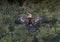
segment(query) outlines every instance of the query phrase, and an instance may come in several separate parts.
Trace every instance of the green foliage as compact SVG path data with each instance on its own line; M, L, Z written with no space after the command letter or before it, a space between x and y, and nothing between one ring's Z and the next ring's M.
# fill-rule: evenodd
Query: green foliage
M39 16L42 17L43 16L43 17L46 17L48 20L51 20L52 18L55 18L58 19L57 23L53 27L50 27L50 24L43 24L39 27L40 32L38 33L37 37L38 37L39 40L39 42L59 42L60 41L60 1L59 0L56 0L54 1L54 0L52 0L52 2L47 0L45 1L42 1L42 3L37 3L37 4L30 3L28 7L24 6L21 7L18 5L17 4L9 5L9 4L5 4L0 6L0 35L3 35L3 37L0 38L0 42L32 42L33 38L34 37L35 33L32 33L32 36L29 36L30 34L28 32L26 26L24 24L23 25L18 25L14 23L15 19L17 18L19 13L22 13L24 16L27 16L27 12L29 12L32 13L33 17L39 17ZM11 28L15 29L12 32L9 30L10 23L13 26ZM48 2L46 3L46 2ZM47 3L48 3L48 4Z

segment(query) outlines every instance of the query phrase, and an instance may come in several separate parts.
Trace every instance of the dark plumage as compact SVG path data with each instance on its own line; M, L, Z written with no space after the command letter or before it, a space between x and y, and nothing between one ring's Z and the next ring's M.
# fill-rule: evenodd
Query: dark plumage
M15 22L17 24L21 24L20 20L16 19Z
M15 20L15 23L18 24L25 24L27 26L28 30L29 31L33 31L37 29L34 27L38 26L39 28L40 25L45 23L49 23L54 25L56 23L57 19L48 20L48 19L41 17L35 19L33 18L32 17L31 13L29 17L28 15L28 18L23 19L23 16L22 18L20 17L19 19Z

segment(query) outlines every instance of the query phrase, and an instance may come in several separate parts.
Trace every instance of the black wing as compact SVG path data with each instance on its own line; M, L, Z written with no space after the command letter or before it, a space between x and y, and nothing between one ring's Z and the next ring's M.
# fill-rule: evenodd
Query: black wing
M14 21L16 22L14 23L19 24L24 24L25 23L25 19L22 17L20 17Z
M41 18L34 19L34 24L36 25L40 25L45 23L49 23L54 25L56 23L57 19L48 20L47 18L39 17Z
M42 18L41 17L34 19L34 24L36 25L40 25L44 23L48 23L49 22L46 18Z

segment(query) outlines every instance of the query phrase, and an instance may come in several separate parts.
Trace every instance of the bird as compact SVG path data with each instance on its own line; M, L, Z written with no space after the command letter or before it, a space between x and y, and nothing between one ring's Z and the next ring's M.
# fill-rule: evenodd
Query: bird
M25 24L28 29L28 32L35 32L37 30L36 25L38 27L42 24L47 23L51 23L52 24L56 23L57 20L53 19L54 20L49 20L43 17L33 18L32 14L30 13L27 14L29 15L25 18L21 16L18 16L20 17L16 19L15 22L17 24Z

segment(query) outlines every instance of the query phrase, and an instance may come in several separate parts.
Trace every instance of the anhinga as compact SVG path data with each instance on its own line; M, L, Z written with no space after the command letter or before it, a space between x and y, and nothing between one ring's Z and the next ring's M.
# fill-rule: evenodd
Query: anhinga
M20 16L17 20L15 20L16 25L17 24L25 24L28 29L28 32L31 33L35 32L34 38L33 38L32 42L38 42L38 38L36 37L37 35L40 31L37 27L36 29L36 25L38 27L42 24L46 23L55 24L57 20L58 19L47 20L46 18L40 17L36 19L34 18L32 18L32 14L28 13L30 14L26 17L28 18L23 19L25 18ZM29 35L31 35L30 33Z
M26 17L28 18L23 19L25 18L20 16L17 20L15 20L16 25L17 24L26 24L27 27L29 32L33 32L36 31L36 30L35 26L40 26L41 24L48 23L54 24L57 20L56 19L54 20L47 20L46 18L40 17L36 19L34 18L32 18L32 14L28 13L30 14Z

